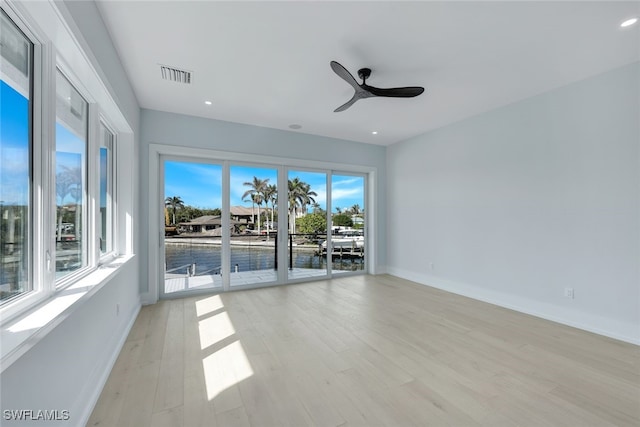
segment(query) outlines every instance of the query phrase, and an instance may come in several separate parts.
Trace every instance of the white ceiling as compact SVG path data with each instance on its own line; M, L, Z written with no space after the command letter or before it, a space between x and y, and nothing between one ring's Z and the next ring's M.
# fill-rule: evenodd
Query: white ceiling
M377 144L388 145L462 119L559 87L640 59L640 24L624 30L618 25L627 18L640 15L640 2L352 2L300 1L296 2L132 1L102 1L98 4L142 108L146 108L286 130L294 123L302 126L299 132ZM333 113L334 109L350 99L354 90L330 70L330 60L341 62L357 79L357 69L369 66L373 71L368 83L377 87L425 86L425 94L411 99L375 98L361 100L345 112ZM191 86L162 80L159 63L194 71Z

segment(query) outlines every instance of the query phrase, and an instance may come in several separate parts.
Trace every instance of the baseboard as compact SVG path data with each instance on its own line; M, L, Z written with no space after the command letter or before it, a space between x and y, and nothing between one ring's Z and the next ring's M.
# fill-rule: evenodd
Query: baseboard
M383 265L376 265L374 271L373 270L373 275L379 275L388 274L387 271L387 266Z
M529 300L513 295L504 294L470 285L447 280L433 276L397 268L388 267L388 274L423 285L428 286L488 303L551 321L640 346L640 331L638 326L596 316L590 314ZM574 314L573 318L559 314L558 312ZM577 320L578 317L586 320Z
M85 407L75 413L81 413L80 417L75 419L80 421L76 426L86 426L96 404L114 366L116 361L137 318L141 307L140 301L138 301L125 328L120 336L114 337L113 351L112 351L101 370L95 370L91 377L84 388L83 392L78 396L88 396L85 402Z
M146 305L151 305L157 303L158 301L157 297L155 297L149 292L144 292L146 293L142 293L140 297L141 305L145 306Z

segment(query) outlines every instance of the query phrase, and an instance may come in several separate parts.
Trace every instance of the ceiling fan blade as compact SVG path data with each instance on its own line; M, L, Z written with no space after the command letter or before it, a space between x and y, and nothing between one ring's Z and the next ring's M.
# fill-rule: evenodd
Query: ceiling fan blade
M419 95L423 93L425 89L422 87L411 87L391 88L385 89L377 88L366 85L362 87L371 93L376 96L391 97L414 97Z
M331 67L336 74L356 89L356 91L361 90L360 86L353 76L349 73L347 69L337 62L335 61L331 61L330 64Z
M354 96L346 103L334 110L334 112L339 112L343 111L347 109L352 105L359 99L360 99L355 93Z

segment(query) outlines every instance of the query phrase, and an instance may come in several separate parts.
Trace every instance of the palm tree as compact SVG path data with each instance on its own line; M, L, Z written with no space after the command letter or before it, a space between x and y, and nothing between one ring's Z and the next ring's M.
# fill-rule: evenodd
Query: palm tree
M335 208L337 213L338 214L342 214L342 208L336 206Z
M252 204L252 212L251 221L254 225L255 223L255 194L251 193L251 194L246 194L249 192L245 192L243 195L242 200L244 202L251 200ZM247 195L249 196L249 199L247 199Z
M167 197L165 200L165 205L166 207L170 207L172 209L173 221L173 225L177 224L176 223L176 215L177 209L180 209L185 207L184 203L182 199L178 196L175 196L171 197Z
M306 183L303 183L303 189L302 193L304 202L301 208L302 213L306 214L308 211L308 207L316 202L314 198L311 196L317 196L317 192L311 191L310 185Z
M274 220L274 213L277 201L277 186L272 184L266 186L263 195L266 202L267 208L270 202L272 206L271 213L271 228L273 228Z
M357 215L361 213L360 206L358 204L354 204L350 209L353 215Z
M296 215L299 207L301 212L306 212L306 207L310 204L315 202L313 196L317 196L316 192L312 191L310 185L302 181L297 176L292 180L288 180L288 185L289 223L290 232L295 235L295 223Z
M261 215L260 208L262 204L265 200L264 193L268 183L269 178L262 180L254 176L252 181L243 183L244 187L245 185L251 188L242 195L242 199L243 199L250 194L252 202L258 205L258 233L260 234L260 222Z
M296 177L292 180L288 180L288 199L289 221L289 229L291 234L295 234L295 219L297 207L302 203L303 182L298 179L300 178Z

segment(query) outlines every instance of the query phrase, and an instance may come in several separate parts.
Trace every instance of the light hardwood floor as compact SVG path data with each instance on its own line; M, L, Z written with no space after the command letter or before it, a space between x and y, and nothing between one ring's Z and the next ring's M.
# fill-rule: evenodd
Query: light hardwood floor
M640 426L640 347L635 346L389 276L354 276L319 282L165 301L142 308L87 425L105 426L319 426Z

